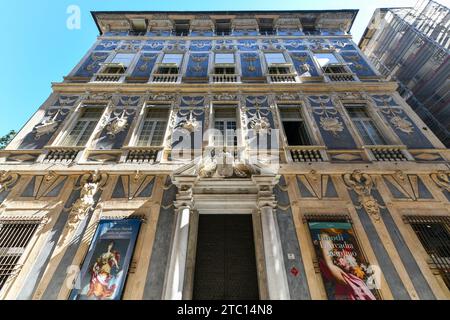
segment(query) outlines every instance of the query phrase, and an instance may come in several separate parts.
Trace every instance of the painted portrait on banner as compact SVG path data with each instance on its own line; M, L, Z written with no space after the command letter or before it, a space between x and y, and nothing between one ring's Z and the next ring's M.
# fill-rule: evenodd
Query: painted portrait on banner
M316 222L310 221L308 224L317 258L319 263L319 267L328 299L333 300L375 300L379 299L379 294L372 284L375 284L375 269L368 264L359 247L351 224L347 222L326 222L320 221Z
M129 267L135 245L141 222L139 219L130 219L128 220L102 220L100 222L81 270L80 276L70 296L70 300L120 300L121 298Z

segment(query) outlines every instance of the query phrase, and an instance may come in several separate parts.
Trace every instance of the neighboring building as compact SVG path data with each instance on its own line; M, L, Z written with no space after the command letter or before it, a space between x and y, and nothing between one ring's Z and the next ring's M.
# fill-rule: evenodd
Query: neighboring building
M398 81L400 94L444 144L449 148L450 144L450 9L434 1L427 0L419 2L415 8L385 8L376 10L359 44L362 51L383 76L394 81Z
M449 152L397 92L397 83L385 80L363 55L348 34L357 10L323 11L189 12L93 12L101 35L86 55L62 83L53 83L53 93L1 154L0 201L0 299L335 299L449 299L450 193Z

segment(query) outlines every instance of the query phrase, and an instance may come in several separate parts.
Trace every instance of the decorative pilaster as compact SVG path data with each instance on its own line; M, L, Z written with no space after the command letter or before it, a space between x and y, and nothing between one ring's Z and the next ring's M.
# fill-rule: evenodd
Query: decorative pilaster
M290 296L281 242L275 211L277 204L273 190L279 179L272 176L254 176L253 181L257 184L258 192L257 206L260 214L263 236L264 250L267 278L268 294L270 300L289 300Z
M171 250L169 266L166 281L165 291L162 299L171 300L182 300L183 298L184 281L185 277L187 257L190 222L191 214L194 210L193 189L193 184L181 184L174 204L176 217L175 230Z

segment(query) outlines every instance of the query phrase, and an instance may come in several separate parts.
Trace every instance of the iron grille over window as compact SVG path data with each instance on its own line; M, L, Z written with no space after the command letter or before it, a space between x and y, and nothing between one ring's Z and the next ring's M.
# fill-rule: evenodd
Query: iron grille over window
M40 220L0 220L0 290L3 288L9 277L16 275L20 270L21 265L19 263L21 257L40 223Z
M412 227L426 251L429 255L433 264L439 271L447 287L450 289L450 217L432 216L406 216L405 219Z

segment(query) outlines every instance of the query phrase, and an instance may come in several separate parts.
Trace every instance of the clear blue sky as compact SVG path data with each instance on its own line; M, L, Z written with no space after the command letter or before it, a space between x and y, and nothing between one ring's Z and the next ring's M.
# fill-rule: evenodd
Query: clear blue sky
M3 40L0 56L2 63L2 75L0 79L0 136L12 129L19 130L51 93L51 82L58 82L71 71L94 42L98 33L90 14L91 10L178 10L285 10L360 9L352 31L354 39L357 43L376 7L392 7L413 6L417 0L267 0L157 0L28 0L1 0L0 6L3 16L0 22L0 35ZM68 5L78 5L81 9L82 15L81 30L70 30L65 26L68 16L66 12Z

